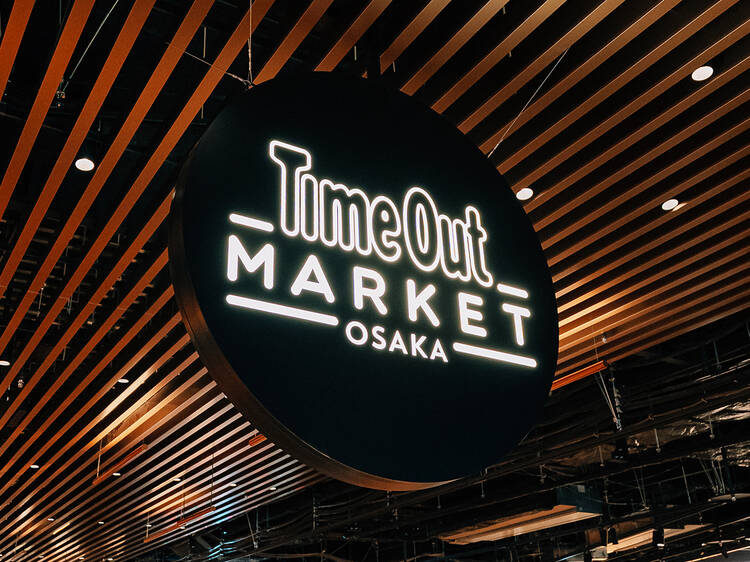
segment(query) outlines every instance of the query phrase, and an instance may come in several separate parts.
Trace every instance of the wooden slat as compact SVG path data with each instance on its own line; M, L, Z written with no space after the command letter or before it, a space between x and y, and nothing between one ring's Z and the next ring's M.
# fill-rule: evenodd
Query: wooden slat
M332 71L362 36L373 24L377 19L390 4L392 0L371 0L369 3L346 31L339 39L314 70L319 71Z
M540 165L533 171L514 183L514 189L520 189L530 185L562 162L568 159L595 140L687 76L699 65L717 55L746 35L750 29L750 21L745 21L693 58L685 62L675 70L583 135L574 142ZM643 59L648 59L660 48L657 47L626 72L618 76L599 91L546 130L544 134L506 158L497 167L503 174L563 129L571 122L581 118L588 107L594 107L613 92L630 82L622 79L629 74L639 74L645 67L638 66ZM734 4L735 0L723 2L721 0L664 43L671 47L675 46ZM533 210L538 205L536 197L529 202L528 209Z
M2 31L2 39L0 42L0 100L2 100L17 53L23 36L27 26L30 15L36 0L13 2L10 14Z
M412 95L450 59L462 47L507 4L507 0L490 0L479 10L431 57L421 66L401 88L403 92Z
M674 120L686 113L697 103L730 81L737 78L750 69L750 55L743 60L718 76L712 81L669 108L562 179L540 193L540 198L548 200L587 175L623 151ZM746 102L749 90L745 90L737 96L709 112L617 171L609 174L599 182L586 190L588 198L598 194L628 174L649 162L686 139L707 125ZM535 227L540 230L546 228L555 221L563 217L583 201L581 197L576 197L553 209L545 208L544 216L535 221ZM547 246L555 242L555 238L545 238L544 242Z
M10 161L5 171L0 187L0 218L4 215L7 205L20 177L54 96L59 87L66 68L82 32L95 0L75 0L68 16L54 52L51 59Z
M17 306L4 332L0 337L0 353L5 349L10 338L21 322L61 256L65 250L151 107L212 5L214 0L196 0L192 5L127 117L110 147L98 165L90 182L63 226L47 256L38 268L22 300ZM49 193L37 202L19 240L15 244L10 258L6 261L0 274L0 296L4 292L16 270L18 263L27 250L30 239L63 181L72 157L65 158L61 155L45 185L44 191ZM80 114L84 119L79 118L62 151L75 154L87 132L103 101L103 96L94 97L92 92ZM103 67L106 72L101 73L93 89L106 96L117 73L110 66L113 62L118 70L123 60L110 57ZM136 37L124 37L122 33L117 39L121 44L118 50L126 55L127 40L131 42Z
M255 78L255 83L259 84L272 78L279 72L305 38L331 5L334 0L313 0L308 7L298 20L274 53Z
M28 247L57 192L58 188L67 174L83 143L122 66L130 52L156 0L136 0L133 5L87 98L65 144L61 150L49 176L30 213L15 243L10 255L5 262L0 273L0 299L3 294Z
M144 443L129 453L123 458L112 465L101 471L101 473L92 480L92 485L96 486L111 477L122 468L126 466L136 458L148 450L148 444Z
M609 41L600 49L558 81L533 101L520 115L512 116L506 116L503 124L495 127L496 131L493 135L480 144L480 149L487 154L497 145L512 123L516 130L546 109L556 100L602 65L656 22L670 10L676 6L681 0L661 0L625 29ZM551 81L556 79L551 76Z
M442 113L460 98L465 92L485 75L549 17L563 4L565 0L546 0L480 61L467 72L432 104L432 110ZM603 12L613 8L624 0L611 0L601 5L597 10L604 8ZM522 72L523 77L527 80L531 77L529 72Z
M418 14L414 17L385 50L380 57L380 70L382 74L388 67L394 63L397 59L412 43L448 5L450 0L430 0Z

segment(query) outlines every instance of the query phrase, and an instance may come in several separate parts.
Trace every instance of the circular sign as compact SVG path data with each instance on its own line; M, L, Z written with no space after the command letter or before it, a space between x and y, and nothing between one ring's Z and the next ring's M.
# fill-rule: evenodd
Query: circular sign
M403 94L366 81L322 74L274 80L252 88L222 111L203 136L180 175L170 221L170 263L178 303L201 359L226 395L271 440L308 465L341 480L377 489L402 490L423 488L477 472L496 462L529 431L547 397L555 369L558 341L556 306L548 267L532 225L502 177L482 153L447 120Z

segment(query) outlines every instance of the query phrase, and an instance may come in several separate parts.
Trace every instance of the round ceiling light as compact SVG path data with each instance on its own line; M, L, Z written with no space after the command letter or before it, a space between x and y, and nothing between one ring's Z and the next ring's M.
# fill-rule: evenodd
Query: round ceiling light
M75 166L78 170L86 172L92 171L95 166L94 162L88 157L79 157L75 162Z
M527 187L524 187L516 193L516 196L518 200L524 201L529 200L532 196L533 198L534 193L532 189Z
M692 72L691 76L694 81L703 81L711 77L714 71L712 67L707 65L705 65L698 68Z
M679 201L678 200L673 198L668 200L664 202L661 206L664 211L669 211L673 210L679 205Z

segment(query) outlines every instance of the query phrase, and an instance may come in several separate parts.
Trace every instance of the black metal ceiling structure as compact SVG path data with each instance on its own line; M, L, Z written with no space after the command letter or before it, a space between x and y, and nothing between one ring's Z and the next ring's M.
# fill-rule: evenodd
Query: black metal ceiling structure
M282 559L379 560L455 559L460 560L689 560L744 553L750 506L750 385L750 188L749 111L750 3L739 0L254 0L0 0L0 393L0 557L1 561ZM357 489L325 478L269 442L220 392L190 343L175 302L167 265L165 224L179 167L208 125L232 96L274 77L329 70L378 81L413 96L449 119L483 151L521 198L542 242L553 277L560 316L560 362L544 418L507 459L473 477L421 492L389 493ZM714 72L699 82L690 73L707 64ZM73 163L85 155L95 169L81 172Z

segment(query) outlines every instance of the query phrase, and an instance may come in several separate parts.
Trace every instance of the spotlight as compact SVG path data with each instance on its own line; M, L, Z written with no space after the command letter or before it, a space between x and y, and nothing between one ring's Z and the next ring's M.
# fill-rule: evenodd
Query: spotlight
M691 76L694 81L702 81L706 80L712 76L714 71L712 67L707 65L705 65L698 68L692 72Z
M104 521L100 521L99 520L98 525L104 525Z
M127 384L129 383L129 379L125 378L121 378L116 382L123 384Z
M95 167L94 161L84 155L75 161L75 167L79 170L84 172L88 172L92 171Z
M11 364L9 361L5 360L0 360L0 366L5 367L7 367L11 365Z
M276 491L277 489L277 487L273 486L269 487L269 490L272 491Z
M664 211L669 211L673 210L678 207L679 203L680 202L676 199L672 198L664 202L661 206Z
M51 522L55 520L54 517L49 517L48 516L47 521L50 521Z
M182 479L178 477L174 477L176 478L173 478L173 482L180 482L181 480Z
M532 189L527 187L520 189L516 194L516 196L518 200L524 201L528 200L533 197L534 193Z
M31 469L35 470L39 468L39 465L35 464L31 464L30 467Z
M112 475L116 477L122 476L121 475L121 473L119 472L114 472Z

